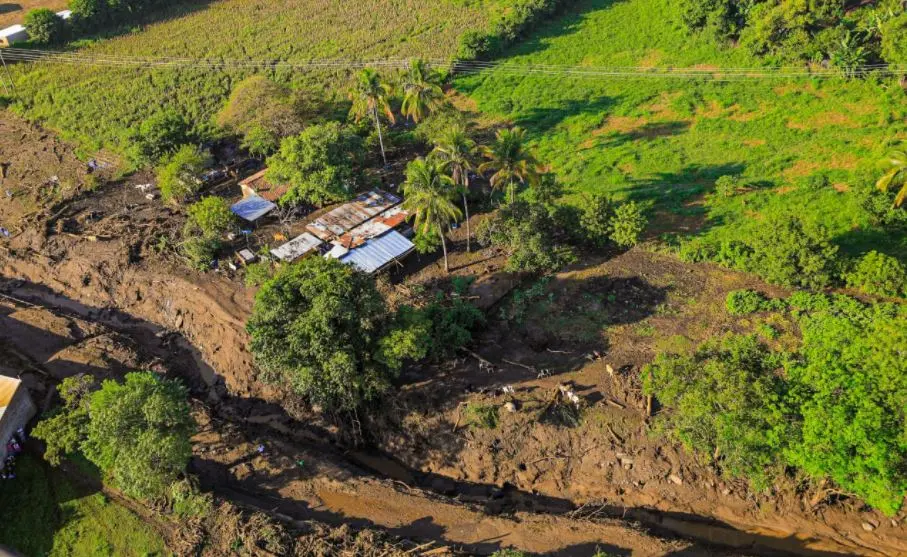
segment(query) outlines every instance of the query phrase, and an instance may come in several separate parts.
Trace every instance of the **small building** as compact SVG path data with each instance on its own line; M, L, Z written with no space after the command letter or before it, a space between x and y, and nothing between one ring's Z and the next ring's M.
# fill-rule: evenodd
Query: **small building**
M345 233L400 204L401 198L393 194L379 190L374 190L360 195L353 200L334 209L318 218L306 227L308 231L324 241L331 241L341 236Z
M28 40L28 35L25 26L18 24L0 30L0 47L8 47L14 44L26 41Z
M0 375L0 468L2 468L7 455L7 444L18 430L25 427L27 423L36 413L36 408L26 388L19 379Z
M268 169L266 168L254 174L253 174L239 182L243 197L248 197L257 195L271 202L276 202L288 192L289 188L288 184L274 185L264 177Z
M353 266L365 273L372 274L379 272L394 262L398 262L410 254L415 248L414 244L400 233L394 230L390 230L380 235L369 239L357 247L350 249L343 248L335 243L334 247L325 257L336 257L341 263Z
M270 251L273 256L286 262L292 262L316 253L318 249L323 243L321 240L310 233L306 232Z
M240 218L248 222L253 223L277 208L276 204L261 197L256 195L252 195L244 198L231 206L231 211Z
M72 10L66 9L68 10L64 10L56 12L57 16L64 20L69 20L72 16Z

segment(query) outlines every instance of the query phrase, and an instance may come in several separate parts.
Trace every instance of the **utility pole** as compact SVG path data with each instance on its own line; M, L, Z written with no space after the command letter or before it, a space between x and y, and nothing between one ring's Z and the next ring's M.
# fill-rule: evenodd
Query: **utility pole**
M3 50L4 49L0 48L0 62L4 68L9 85L4 81L4 89L7 95L11 95L10 85L15 91L15 86L12 80L10 72L5 60L3 56Z

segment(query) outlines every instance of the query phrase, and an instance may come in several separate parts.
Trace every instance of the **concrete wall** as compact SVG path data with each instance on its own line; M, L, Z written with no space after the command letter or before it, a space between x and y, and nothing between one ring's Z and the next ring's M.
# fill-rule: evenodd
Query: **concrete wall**
M26 388L20 383L18 388L9 403L0 419L0 468L3 468L3 463L7 455L7 442L18 429L24 427L29 420L33 417L36 412L36 408Z

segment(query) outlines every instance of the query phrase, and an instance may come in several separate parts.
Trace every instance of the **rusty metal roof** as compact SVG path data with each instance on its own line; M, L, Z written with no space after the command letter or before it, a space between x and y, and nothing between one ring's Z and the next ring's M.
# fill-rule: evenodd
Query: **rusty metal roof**
M401 202L401 198L393 194L379 190L373 190L359 196L354 200L334 209L307 225L307 230L324 241L330 241L340 236L361 224L397 205Z

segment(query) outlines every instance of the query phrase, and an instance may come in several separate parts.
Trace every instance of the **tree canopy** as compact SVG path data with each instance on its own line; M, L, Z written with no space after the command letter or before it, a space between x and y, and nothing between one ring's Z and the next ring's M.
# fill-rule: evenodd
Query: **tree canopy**
M183 145L174 153L166 157L157 169L158 186L165 201L177 203L181 203L200 190L202 184L200 176L209 161L209 157L198 148L192 145Z
M190 415L186 389L179 383L161 378L151 372L134 372L126 375L123 383L106 379L96 391L93 380L82 375L63 380L59 390L65 404L58 413L40 423L33 433L47 443L49 459L52 463L59 463L60 457L80 451L128 495L144 499L160 498L185 469L191 455L190 438L194 430L194 423Z
M291 203L307 202L318 206L347 199L352 195L361 178L360 169L364 159L364 151L361 138L335 121L308 127L301 134L283 139L279 151L267 159L268 168L267 178L273 183L289 183L289 190L282 200Z
M29 11L26 15L25 23L28 33L28 37L30 41L40 44L48 44L61 40L64 29L64 20L58 16L52 10L45 8L40 8Z

